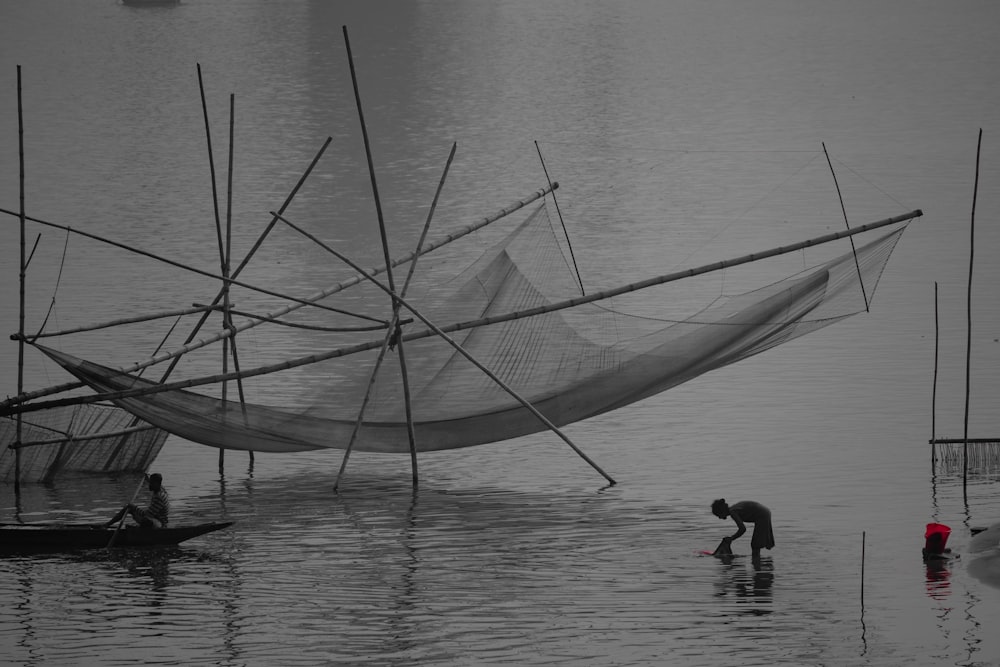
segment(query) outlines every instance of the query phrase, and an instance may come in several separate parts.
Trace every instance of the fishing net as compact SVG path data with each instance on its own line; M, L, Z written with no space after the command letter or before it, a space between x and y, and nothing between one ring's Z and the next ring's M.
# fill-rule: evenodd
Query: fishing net
M22 415L19 480L23 482L49 482L57 476L72 473L88 473L144 471L155 458L163 445L168 433L136 420L134 416L118 408L93 404L82 404L57 407ZM11 448L17 440L17 427L14 419L0 419L0 481L13 481L17 472L15 449Z
M409 320L372 378L383 339L364 340L290 361L284 367L316 364L316 375L324 379L300 407L279 407L224 400L181 388L156 393L115 398L116 404L148 422L191 441L223 448L278 452L347 447L352 440L357 451L408 452L407 401L400 355L405 356L405 374L418 451L431 451L478 445L538 432L547 426L521 402L526 400L556 426L573 423L638 401L698 376L762 352L865 310L905 224L852 250L780 280L734 294L718 293L699 305L671 295L673 282L656 287L653 299L667 310L687 309L683 316L655 317L631 315L616 306L619 296L586 302L566 254L555 233L546 203L539 206L516 228L452 278L415 290L404 298L417 313L401 310ZM100 393L157 387L157 383L39 346L53 359ZM364 423L355 434L355 423L364 404ZM447 333L454 345L440 337L428 323ZM389 297L379 293L379 306L385 308ZM532 316L508 315L531 310Z

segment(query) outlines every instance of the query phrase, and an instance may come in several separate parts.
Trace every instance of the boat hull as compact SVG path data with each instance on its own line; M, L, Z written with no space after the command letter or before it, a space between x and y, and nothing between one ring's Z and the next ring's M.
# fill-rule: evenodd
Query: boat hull
M193 538L229 527L234 522L215 522L203 524L156 529L127 526L122 528L115 533L115 529L91 525L25 524L0 524L0 552L11 552L68 551L110 547L120 548L139 547L151 547L175 545Z

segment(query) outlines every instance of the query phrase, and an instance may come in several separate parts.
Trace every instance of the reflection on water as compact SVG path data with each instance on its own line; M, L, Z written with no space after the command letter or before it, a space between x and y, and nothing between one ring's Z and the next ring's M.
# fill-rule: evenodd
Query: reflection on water
M716 597L734 596L737 602L752 605L741 610L754 615L769 615L773 610L771 606L773 593L774 569L772 558L751 558L751 567L747 568L745 559L737 556L727 555L717 557L721 563L721 575L716 587Z
M926 567L926 585L927 593L931 598L940 600L946 598L950 595L951 591L950 581L951 575L949 558L937 558L931 557L924 559Z

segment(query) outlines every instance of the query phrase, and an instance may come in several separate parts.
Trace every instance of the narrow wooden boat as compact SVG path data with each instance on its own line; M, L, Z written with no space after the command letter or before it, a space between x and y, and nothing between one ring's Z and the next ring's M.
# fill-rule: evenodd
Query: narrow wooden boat
M102 525L82 524L71 525L57 524L20 524L0 523L0 552L63 551L111 547L118 548L175 545L190 539L231 526L234 522L214 522L203 524L155 529L132 526L124 526L115 534L115 528L106 528Z

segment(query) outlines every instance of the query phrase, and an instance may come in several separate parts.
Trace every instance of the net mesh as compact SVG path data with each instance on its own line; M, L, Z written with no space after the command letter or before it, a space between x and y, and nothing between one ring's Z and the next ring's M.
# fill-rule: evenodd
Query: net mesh
M156 457L168 436L167 432L136 421L134 416L118 408L91 403L58 407L25 414L22 419L19 480L23 482L46 482L64 474L144 471ZM11 447L17 441L17 427L14 419L0 419L0 481L13 481L17 472L15 449Z
M528 317L453 331L452 340L557 426L565 425L633 403L715 369L731 364L865 310L865 292L870 298L905 225L865 245L779 281L736 294L713 294L708 306L697 307L672 291L672 283L656 288L645 300L688 312L668 319L627 314L610 298ZM399 355L403 349L418 451L433 451L495 442L543 430L547 427L519 401L445 340L429 334L391 349L371 381L377 349L318 362L318 373L330 379L301 407L283 408L221 400L183 389L116 400L117 404L145 420L189 440L216 447L278 452L347 447L365 396L369 396L362 426L353 445L358 451L409 452L405 395ZM454 278L405 297L420 315L402 331L408 335L425 328L421 318L442 327L556 303L580 294L580 288L553 229L544 203L511 233L493 245ZM156 386L150 382L43 347L43 351L99 392Z

